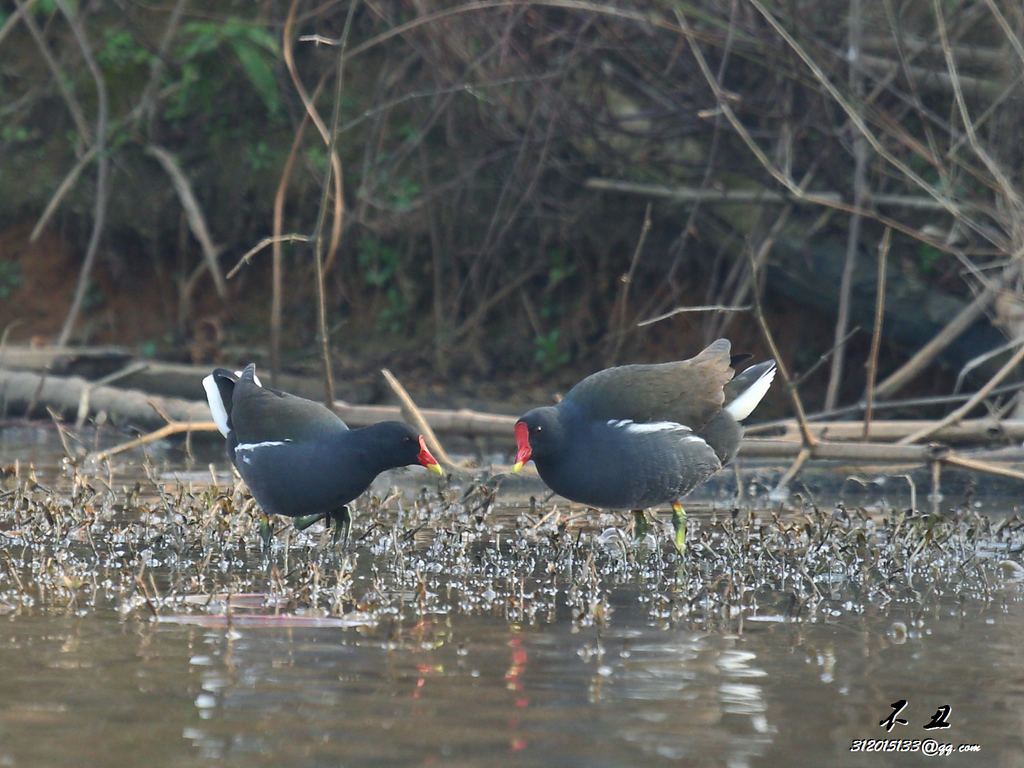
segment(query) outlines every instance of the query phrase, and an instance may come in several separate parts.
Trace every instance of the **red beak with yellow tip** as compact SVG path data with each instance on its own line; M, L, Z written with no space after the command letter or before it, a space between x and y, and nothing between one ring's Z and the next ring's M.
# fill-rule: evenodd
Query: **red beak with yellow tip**
M532 455L532 451L529 442L529 430L526 424L522 422L518 422L515 426L515 436L517 444L517 453L515 458L515 462L512 467L512 471L516 473L520 471L526 462L530 460Z
M419 440L420 451L417 457L418 463L439 475L443 475L443 469L426 447L424 436L420 435Z

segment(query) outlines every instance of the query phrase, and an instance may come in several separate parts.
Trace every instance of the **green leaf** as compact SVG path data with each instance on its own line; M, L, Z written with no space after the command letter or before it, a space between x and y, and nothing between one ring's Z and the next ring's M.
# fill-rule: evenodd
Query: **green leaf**
M263 51L249 40L242 38L237 38L230 41L250 82L257 91L271 114L277 114L280 103L275 76L272 67L268 62Z

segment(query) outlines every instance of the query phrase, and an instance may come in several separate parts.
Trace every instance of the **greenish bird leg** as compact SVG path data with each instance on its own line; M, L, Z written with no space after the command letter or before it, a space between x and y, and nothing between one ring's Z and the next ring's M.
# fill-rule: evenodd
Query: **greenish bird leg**
M301 532L305 530L315 523L326 518L329 518L329 514L319 513L314 515L301 516L294 518L294 527Z
M672 522L675 535L675 543L678 550L682 555L685 551L685 547L687 528L687 519L685 511L680 503L677 501L672 503Z
M268 551L270 550L273 533L273 526L267 514L261 511L259 525L259 529L263 550Z
M634 521L634 541L639 541L644 539L650 530L650 523L646 515L645 510L632 510Z
M335 528L331 546L337 547L339 539L342 539L342 550L343 555L347 551L352 519L348 505L343 505L340 510L331 513L331 518L335 524Z

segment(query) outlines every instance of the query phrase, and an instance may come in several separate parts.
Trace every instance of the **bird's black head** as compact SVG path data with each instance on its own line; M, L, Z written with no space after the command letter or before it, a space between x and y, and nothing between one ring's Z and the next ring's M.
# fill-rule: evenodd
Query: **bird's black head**
M515 426L515 434L517 445L517 454L512 471L519 471L524 463L531 459L543 461L545 458L552 457L561 451L564 445L564 432L558 408L549 406L532 410L518 420Z
M439 474L443 473L442 468L426 447L424 438L408 424L393 421L379 423L366 428L367 432L372 434L376 452L386 461L389 468L419 464Z

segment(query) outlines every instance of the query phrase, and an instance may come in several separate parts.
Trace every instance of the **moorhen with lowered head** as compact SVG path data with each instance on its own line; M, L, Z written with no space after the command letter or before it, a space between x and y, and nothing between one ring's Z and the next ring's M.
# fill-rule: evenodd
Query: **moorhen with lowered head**
M649 365L628 365L606 369L589 376L572 388L557 405L530 410L515 425L517 452L513 472L532 458L543 481L555 492L571 500L595 507L633 510L639 528L645 520L643 509L671 502L677 545L681 550L685 540L685 514L678 501L731 460L738 449L742 433L741 423L764 397L775 375L775 362L771 360L752 366L734 377L733 364L745 361L750 356L731 357L729 340L719 339L689 360Z
M255 364L250 364L240 373L217 369L202 381L214 419L227 441L227 453L264 513L261 528L264 544L268 547L271 534L268 513L297 518L296 526L302 529L321 519L335 520L335 542L343 531L346 547L351 519L347 504L365 491L377 475L391 468L419 464L441 475L442 469L426 447L424 438L403 422L383 422L351 431L337 415L319 403L263 386L255 374Z

